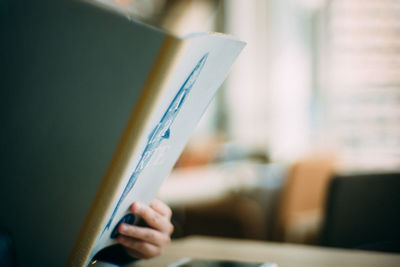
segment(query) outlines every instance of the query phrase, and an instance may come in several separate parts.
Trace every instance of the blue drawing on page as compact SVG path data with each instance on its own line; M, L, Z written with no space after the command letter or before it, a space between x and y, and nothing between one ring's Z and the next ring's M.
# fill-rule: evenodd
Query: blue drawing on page
M134 186L138 177L141 173L148 165L153 156L164 140L169 139L170 135L170 130L187 96L190 92L200 73L205 63L208 56L207 52L199 61L189 75L175 96L158 124L154 128L148 137L147 143L138 163L129 179L127 184L110 217L101 235L103 235L106 230L109 229L120 206Z

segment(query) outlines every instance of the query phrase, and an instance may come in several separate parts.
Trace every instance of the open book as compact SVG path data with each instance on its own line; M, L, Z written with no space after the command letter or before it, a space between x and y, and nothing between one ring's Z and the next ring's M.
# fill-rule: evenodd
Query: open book
M230 36L216 33L200 33L181 38L164 31L127 19L124 15L78 1L28 1L23 5L15 4L10 0L8 6L9 25L13 30L5 31L4 58L8 65L2 65L2 92L1 103L3 120L1 160L0 205L1 211L0 224L9 230L15 240L17 259L20 266L86 266L97 252L115 242L116 226L122 221L134 224L136 219L128 210L133 201L150 203L155 196L163 180L169 173L195 127L245 43Z

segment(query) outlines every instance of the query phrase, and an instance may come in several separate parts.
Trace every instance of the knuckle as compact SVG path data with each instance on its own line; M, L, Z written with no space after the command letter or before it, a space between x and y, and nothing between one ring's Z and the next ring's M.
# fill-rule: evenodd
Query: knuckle
M172 210L168 207L166 211L166 214L169 219L172 217Z
M158 214L154 214L151 218L152 223L155 225L159 225L160 223L160 216Z
M127 229L125 233L126 235L131 237L135 237L137 233L137 230L135 226L130 225L125 229Z
M140 204L134 203L136 204L138 208L136 210L138 215L139 215L143 217L147 216L149 212L148 211L147 206L143 205L138 205Z
M150 240L154 240L156 239L155 234L153 231L146 231L144 234L145 239Z
M167 230L168 234L171 235L174 231L174 225L170 223Z
M140 216L146 221L153 220L153 219L155 216L156 215L150 208L146 207L141 209L141 213L138 215Z
M142 254L144 254L146 259L148 259L158 255L157 252L158 254L158 247L150 247L150 246L146 244L147 245L144 245L143 249L144 253Z

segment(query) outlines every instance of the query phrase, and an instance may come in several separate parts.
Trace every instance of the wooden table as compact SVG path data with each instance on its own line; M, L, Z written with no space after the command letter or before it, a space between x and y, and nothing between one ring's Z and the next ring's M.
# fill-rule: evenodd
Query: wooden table
M208 259L223 259L251 261L274 262L278 264L278 267L328 267L385 267L387 266L400 267L400 254L395 254L365 251L327 248L312 246L243 240L194 236L175 240L167 247L162 256L149 260L143 260L129 266L157 267L155 266L165 266L182 258L186 257Z

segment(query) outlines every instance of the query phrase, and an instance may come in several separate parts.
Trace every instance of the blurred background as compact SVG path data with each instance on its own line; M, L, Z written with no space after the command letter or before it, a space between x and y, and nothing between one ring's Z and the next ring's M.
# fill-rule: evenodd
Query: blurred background
M123 10L129 16L165 29L180 36L197 31L215 31L229 33L248 43L223 86L207 111L172 173L162 186L159 197L174 209L175 238L194 234L354 248L354 247L399 252L400 228L400 102L400 0L184 0L98 0Z

